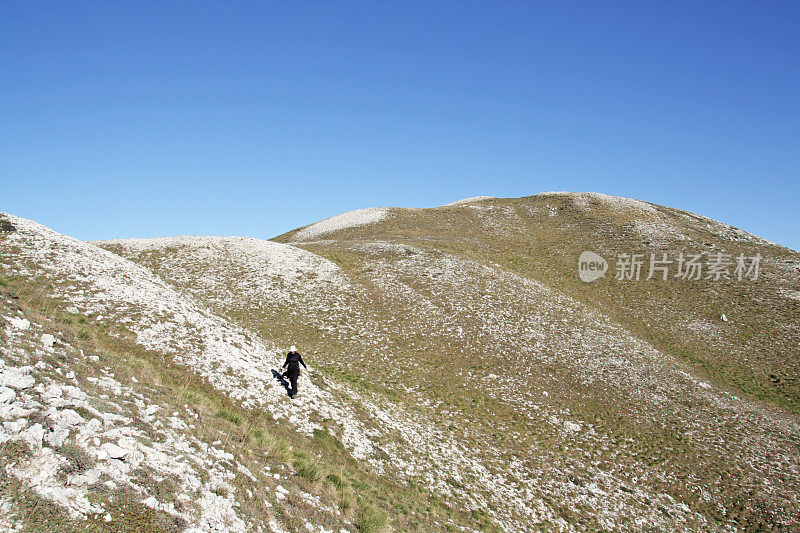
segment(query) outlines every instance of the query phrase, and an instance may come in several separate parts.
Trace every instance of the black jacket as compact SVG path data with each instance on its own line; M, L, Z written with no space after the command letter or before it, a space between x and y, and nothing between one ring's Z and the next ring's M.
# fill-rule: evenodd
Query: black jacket
M289 352L286 357L286 361L283 366L288 367L287 374L299 374L300 370L299 366L301 363L306 370L307 367L301 356L298 352Z

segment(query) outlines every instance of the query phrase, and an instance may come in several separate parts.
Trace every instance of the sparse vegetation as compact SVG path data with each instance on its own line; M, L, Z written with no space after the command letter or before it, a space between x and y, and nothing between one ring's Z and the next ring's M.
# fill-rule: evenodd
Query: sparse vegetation
M383 530L387 524L387 518L385 514L370 504L366 503L362 503L356 516L355 524L358 530L359 531L365 533L377 533Z
M60 472L65 475L74 474L78 474L83 472L94 466L96 461L93 457L89 455L83 447L71 443L67 443L60 447L59 452L67 461L60 467Z
M241 424L242 420L241 416L240 416L228 409L223 408L218 410L215 415L217 417L227 421L234 425L238 426Z
M172 351L145 349L139 341L159 328L143 329L149 310L122 306L109 313L69 313L68 288L95 295L91 281L52 279L17 250L3 247L0 262L8 272L21 265L41 275L0 276L4 305L17 305L28 319L57 334L57 351L41 359L62 368L73 364L81 389L93 392L92 409L109 413L108 392L88 379L113 378L161 409L153 417L163 424L187 424L186 434L233 457L216 462L233 473L229 483L217 485L211 466L194 463L198 479L218 497L238 502L238 515L257 525L273 518L290 530L303 529L307 521L363 531L437 531L467 527L490 531L522 529L632 530L645 523L656 529L711 530L728 527L757 530L768 524L791 530L796 524L796 504L785 496L797 490L795 433L789 422L798 416L797 361L796 301L774 295L791 274L767 273L763 284L647 282L624 284L608 277L588 285L577 280L574 263L581 249L593 249L608 259L618 250L689 250L689 241L643 235L636 224L668 221L698 244L747 254L763 245L753 241L732 241L700 220L684 224L681 213L660 207L644 216L591 199L583 206L562 195L507 200L493 199L445 209L399 210L377 224L342 229L319 242L297 245L312 252L295 274L264 275L268 255L250 265L237 240L204 241L197 246L141 247L111 244L103 246L148 268L181 294L207 306L216 318L244 329L245 335L214 339L243 352L261 340L298 344L315 370L302 376L297 421L287 421L284 395L268 409L245 404L245 384L236 400L209 379L237 380L241 372L228 365L214 373L185 365L186 356L204 353L195 346ZM96 491L96 501L110 504L113 525L136 523L173 527L172 517L139 509L141 497L131 488L123 504L111 502L107 487ZM132 479L160 501L186 507L178 480L142 469ZM166 435L132 405L122 409L147 443L167 443ZM771 247L772 265L799 258L792 252ZM186 320L175 310L160 319L166 324ZM40 409L31 416L45 427L53 422ZM86 407L78 413L87 421L98 416ZM318 263L320 256L332 260L341 270Z
M62 304L43 294L41 281L0 276L0 287L11 288L28 317L45 322L52 320L60 325L60 334L65 343L83 349L85 353L103 353L103 359L82 369L82 382L86 384L85 378L105 374L100 370L106 365L117 378L128 381L137 376L142 391L151 399L180 410L188 400L203 421L192 433L209 443L223 434L225 447L235 454L236 461L258 472L264 465L259 456L265 452L270 466L276 470L288 467L300 486L327 499L347 517L387 493L397 493L394 502L405 501L409 495L400 487L381 477L364 472L341 445L327 433L318 432L314 438L304 439L293 431L256 412L244 409L197 376L172 363L161 354L144 349L132 340L133 336L124 327L100 328L85 317L60 311ZM142 531L174 531L186 526L180 520L142 505L134 492L126 491L124 498L114 498L115 492L105 488L97 490L98 502L108 502L112 521L107 523L101 516L89 523L70 520L58 506L26 492L16 492L12 500L30 507L48 506L49 511L33 520L25 514L24 523L51 525L46 528L68 531L73 527L79 530L106 530L135 527ZM152 472L141 469L135 472L132 479L160 502L182 505L176 498L178 487L170 477L157 481ZM95 461L82 447L67 443L58 450L67 459L61 470L61 475L80 473L94 466ZM255 490L265 493L271 491L262 478L257 484L237 478L242 485L237 487L236 495ZM2 444L4 455L22 457L29 452L22 442L14 441ZM463 522L467 517L453 510L441 509L445 515ZM220 486L211 490L220 497L229 497L228 489ZM87 420L95 415L83 408L75 408ZM86 323L89 336L78 335L76 330ZM413 493L423 509L426 495ZM263 513L263 508L247 505L254 512ZM37 422L48 422L40 412ZM397 524L403 524L405 519L399 516ZM205 476L202 481L209 483L212 478ZM365 516L373 516L372 506ZM325 464L323 455L333 462ZM308 517L315 512L307 508Z

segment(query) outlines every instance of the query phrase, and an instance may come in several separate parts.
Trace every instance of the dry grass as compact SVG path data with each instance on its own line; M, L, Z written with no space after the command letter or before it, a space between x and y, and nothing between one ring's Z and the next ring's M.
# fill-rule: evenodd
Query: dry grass
M283 504L272 496L277 482L263 473L267 466L271 472L289 472L292 476L279 482L291 490L302 490L319 497L321 502L341 510L343 517L363 516L365 530L376 531L374 525L391 514L394 527L402 528L420 521L420 514L430 514L426 492L410 491L389 479L371 474L350 456L340 443L326 432L320 432L313 438L306 438L260 411L245 409L210 385L207 381L160 353L147 350L134 342L132 334L120 325L102 326L94 323L89 317L63 312L63 304L50 296L51 287L44 281L0 276L0 295L4 299L11 295L31 320L56 326L63 341L88 353L102 353L101 361L75 368L83 389L92 390L87 378L105 375L101 368L111 372L119 382L127 383L167 411L185 411L185 405L198 414L199 420L191 434L207 443L220 439L224 450L234 455L236 461L258 476L256 482L245 476L237 476L234 483L241 507L254 523L260 523L266 515L262 503L265 496L279 509ZM111 492L101 488L95 499L111 508L112 523L101 519L84 526L90 530L110 530L167 531L183 527L170 516L140 504L135 492ZM32 495L14 481L13 489L6 492L21 511L23 520L37 528L65 530L78 526L53 504ZM161 502L175 502L176 484L167 478L157 482L153 472L143 469L135 473L135 479ZM68 460L62 474L78 473L91 467L93 462L80 447L67 443L59 450ZM318 511L298 500L290 500L291 512L280 512L289 527L302 527L306 520L321 518ZM446 507L438 507L436 511L445 522L469 523L468 515ZM24 450L15 455L9 452L18 443L7 443L4 447L6 457L23 456ZM43 507L51 510L38 513L35 519L26 509ZM243 496L249 490L257 496L252 501ZM330 526L348 527L339 521Z

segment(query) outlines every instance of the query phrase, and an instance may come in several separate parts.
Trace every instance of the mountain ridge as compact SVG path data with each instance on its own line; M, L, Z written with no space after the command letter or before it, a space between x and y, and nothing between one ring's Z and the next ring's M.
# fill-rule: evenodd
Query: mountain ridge
M377 527L440 530L442 517L456 529L526 530L534 526L556 530L666 528L715 530L768 525L790 528L797 505L798 437L796 362L789 357L796 335L797 300L782 294L797 286L797 254L736 229L670 208L584 193L545 193L518 199L481 198L452 206L415 210L391 208L367 224L346 216L311 236L325 239L286 243L303 227L269 241L247 238L188 237L87 243L63 238L8 214L0 217L16 229L2 234L2 262L6 285L23 289L42 277L55 287L43 290L70 301L60 306L132 328L130 339L152 351L171 354L176 368L191 369L215 390L251 412L267 406L275 420L288 422L306 439L328 434L359 468L399 486L425 487L428 502L444 495L453 508L417 514L372 496L357 513L335 519L343 501L331 501L332 512L311 514L318 526L336 519L346 528L369 530L369 516ZM765 251L762 284L657 282L625 283L607 278L590 285L577 281L577 250L590 247L605 256L631 245L667 248L688 242L724 253ZM279 346L298 343L315 370L301 382L301 402L289 405L268 367L281 363ZM768 341L760 351L728 355L745 331L754 343ZM242 523L277 529L255 511L239 517ZM653 302L673 302L686 316L674 324L675 313L662 313ZM302 527L287 511L277 527ZM244 492L234 484L227 498L237 502ZM318 483L303 490L327 499ZM747 323L744 306L760 314ZM179 518L189 524L195 515L184 511Z

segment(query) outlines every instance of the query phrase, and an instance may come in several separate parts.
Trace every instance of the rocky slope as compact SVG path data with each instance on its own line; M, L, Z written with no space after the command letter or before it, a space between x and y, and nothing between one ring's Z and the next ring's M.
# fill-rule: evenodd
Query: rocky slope
M24 523L29 503L51 502L60 521L103 529L133 516L155 527L210 529L337 529L662 530L794 529L800 526L800 432L797 381L799 254L694 214L638 201L588 193L546 193L521 199L474 198L433 209L373 208L340 215L268 241L246 238L187 237L83 243L11 215L2 215L3 332L3 442L16 450L5 458L4 523ZM607 276L588 285L577 279L577 257L586 248L610 260L618 253L720 253L764 256L758 280L614 279L613 264ZM298 344L314 370L303 376L299 399L290 404L273 372L288 344ZM158 498L164 479L169 480L168 497Z

